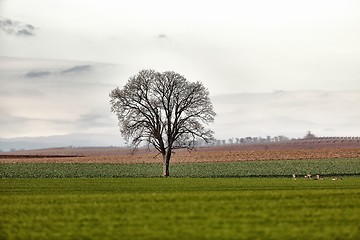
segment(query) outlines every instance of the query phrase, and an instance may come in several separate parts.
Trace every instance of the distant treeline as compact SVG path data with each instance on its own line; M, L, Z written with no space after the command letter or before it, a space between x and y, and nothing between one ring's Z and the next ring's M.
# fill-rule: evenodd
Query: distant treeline
M309 131L303 138L290 138L282 135L271 137L273 136L267 136L266 138L262 137L247 137L237 138L221 139L217 139L212 143L211 144L217 146L227 145L240 144L260 144L277 143L293 141L312 140L323 141L327 141L334 140L332 141L352 140L356 140L360 141L360 137L317 137ZM210 144L205 142L205 141L200 140L196 140L195 144L193 145L198 146L206 146L210 145Z

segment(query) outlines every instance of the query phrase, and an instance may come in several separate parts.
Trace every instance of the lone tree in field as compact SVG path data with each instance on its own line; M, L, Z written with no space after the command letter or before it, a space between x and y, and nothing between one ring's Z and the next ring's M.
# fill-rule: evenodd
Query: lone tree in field
M126 141L136 148L143 141L155 147L163 157L163 176L169 176L169 166L172 153L174 149L183 148L192 148L196 139L199 138L208 142L213 140L213 131L205 128L204 126L214 121L215 112L211 103L208 90L203 86L201 82L190 82L179 74L171 71L160 73L153 70L142 70L138 74L131 77L122 90L118 87L111 91L110 95L111 111L115 113L119 121L120 131Z

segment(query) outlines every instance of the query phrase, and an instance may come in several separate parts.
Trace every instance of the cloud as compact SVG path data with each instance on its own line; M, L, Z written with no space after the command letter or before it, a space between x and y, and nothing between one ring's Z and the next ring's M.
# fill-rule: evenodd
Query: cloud
M300 137L304 135L310 130L318 136L360 136L359 126L360 116L357 110L359 108L360 96L360 91L320 91L300 90L298 91L277 91L266 93L225 94L212 97L213 103L215 110L218 114L213 127L217 138L240 137L250 136L285 135L289 137Z
M91 70L92 68L92 66L90 65L82 65L78 66L75 66L71 68L67 69L63 71L62 72L62 73L67 74L76 73L74 74L80 73L87 72Z
M3 96L11 96L12 94L12 92L7 90L0 90L0 97Z
M89 112L84 114L80 114L77 118L73 123L79 131L80 130L86 132L95 132L99 129L107 129L110 127L116 127L116 126L110 117L111 116L109 112L102 109L90 109Z
M155 37L159 40L164 40L171 41L170 37L168 35L164 34L159 34Z
M25 73L25 77L30 78L37 78L49 76L52 73L48 71L30 71L32 72L28 72L26 75Z
M89 122L96 123L94 122L99 123L100 123L103 118L104 120L104 116L107 117L106 115L98 113L91 113L89 114L84 114L80 115L80 117L79 122L83 124L86 123L91 123Z
M13 35L21 37L25 37L34 36L35 34L35 30L36 30L34 26L30 24L26 24L21 22L5 18L0 18L0 29L6 33L10 35Z
M3 97L25 97L23 98L30 97L40 97L45 95L44 93L36 89L26 88L18 88L20 89L12 90L0 90L0 98Z
M25 122L29 121L29 119L24 117L20 117L11 115L5 112L2 112L2 117L0 119L0 124L3 125L7 125L7 127L12 125L19 124L24 125Z
M123 72L123 67L107 63L85 62L62 60L19 58L0 57L0 124L0 137L10 138L14 137L60 135L78 133L118 133L115 116L110 112L109 99L108 94L121 80L126 81L128 74Z
M94 66L88 65L79 65L81 66L76 66L60 71L61 74L79 74L90 71L93 67ZM59 72L41 71L29 71L31 72L27 72L25 75L26 78L40 78L47 77L51 75L55 75L60 73Z
M33 33L26 29L21 29L23 30L18 30L16 33L16 35L21 36L32 36L33 34Z

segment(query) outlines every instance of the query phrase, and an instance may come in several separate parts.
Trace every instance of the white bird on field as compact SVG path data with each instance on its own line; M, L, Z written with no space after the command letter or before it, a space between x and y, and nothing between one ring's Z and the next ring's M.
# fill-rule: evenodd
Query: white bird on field
M310 179L312 178L312 175L310 174L308 174L304 176L305 178Z

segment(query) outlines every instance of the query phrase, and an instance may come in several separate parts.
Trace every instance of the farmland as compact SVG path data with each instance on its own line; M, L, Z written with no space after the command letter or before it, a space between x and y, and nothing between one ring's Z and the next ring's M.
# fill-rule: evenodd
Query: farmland
M158 178L76 179L67 178L63 179L0 179L0 212L1 216L0 239L7 239L360 239L360 178L347 178L342 181L320 181L296 180L281 178L250 178L225 178L210 179L198 178Z
M288 177L294 174L300 175L311 174L320 174L324 176L360 176L360 144L357 140L339 141L323 141L298 141L286 143L250 145L234 145L198 148L192 151L182 150L176 150L171 160L171 176L176 177ZM162 158L154 150L144 149L139 149L135 152L126 148L58 148L41 150L23 151L0 155L0 178L24 178L33 177L49 178L84 177L89 178L104 177L159 177L161 173Z
M306 174L319 174L324 177L349 176L360 176L360 158L353 159L331 159L313 160L309 161L305 160L287 160L265 161L250 161L207 163L182 163L172 164L170 171L172 177L185 178L183 177L212 178L257 177L284 177L288 178L295 174L302 177ZM148 178L161 177L161 173L162 165L158 163L148 164L132 164L90 163L9 163L7 164L0 164L0 178L101 178L147 177Z
M360 239L360 149L354 141L352 145L307 143L290 145L228 146L201 148L194 151L178 150L174 155L170 169L171 178L160 178L162 169L161 158L153 151L143 149L133 152L129 149L115 148L64 148L30 151L22 151L0 155L0 239L304 239ZM303 175L310 174L321 174L322 180L305 179ZM291 179L294 172L297 176L296 180Z
M299 160L332 159L360 158L360 140L336 140L321 139L317 140L303 140L291 141L283 143L239 145L231 145L197 148L191 151L181 149L174 152L171 161L173 163L203 163L226 162L283 160ZM134 164L143 163L162 163L162 158L154 150L144 149L139 149L135 152L127 148L74 148L61 148L21 151L12 152L0 155L0 162L5 163L101 163Z
M344 142L324 141L297 141L283 144L261 145L235 145L198 148L192 151L182 150L176 150L172 157L170 170L172 177L200 177L204 178L223 177L289 177L293 174L299 175L312 174L320 174L327 177L338 176L360 176L360 148L358 140ZM0 178L87 178L108 177L112 178L133 177L159 177L161 173L162 158L154 150L140 149L135 152L126 148L58 148L54 149L23 151L0 155Z

